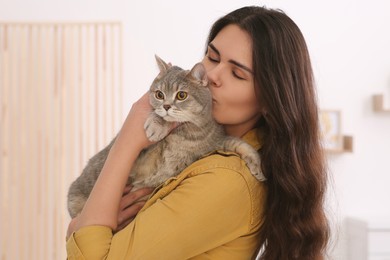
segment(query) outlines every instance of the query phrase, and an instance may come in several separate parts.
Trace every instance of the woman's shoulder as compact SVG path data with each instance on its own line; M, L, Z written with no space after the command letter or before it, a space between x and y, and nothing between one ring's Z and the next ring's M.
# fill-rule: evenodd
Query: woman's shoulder
M240 174L249 182L253 182L258 183L257 179L251 174L245 162L237 153L230 151L217 150L207 154L202 157L198 160L193 163L185 169L182 173L192 176L211 170L225 169L230 170L234 173ZM246 133L242 138L242 140L251 146L256 150L260 149L262 145L263 133L262 129L255 128Z
M186 170L191 170L192 172L196 172L201 171L205 169L216 168L228 168L237 171L243 171L245 166L245 162L241 160L238 154L228 151L227 152L218 150L205 155L195 162L189 166Z
M257 204L259 199L265 198L266 190L265 182L258 181L252 174L243 159L237 154L233 152L216 151L203 157L192 164L183 171L179 176L183 174L184 179L206 174L214 176L211 179L217 183L225 183L230 182L229 185L233 185L242 186L247 189L252 200L255 200Z
M244 160L236 153L228 151L215 151L204 156L186 168L182 173L190 175L189 177L193 176L207 172L213 171L228 170L227 172L234 174L238 174L249 181L257 181L251 173Z
M238 154L231 152L216 151L206 156L195 162L182 172L178 177L182 174L184 174L181 184L188 182L195 182L202 183L207 182L207 186L212 188L216 194L220 194L220 189L226 189L230 190L232 195L235 195L236 199L245 204L246 200L249 207L251 220L250 221L252 228L257 227L260 225L263 218L264 206L267 193L265 182L258 181L251 173L244 160L241 159Z

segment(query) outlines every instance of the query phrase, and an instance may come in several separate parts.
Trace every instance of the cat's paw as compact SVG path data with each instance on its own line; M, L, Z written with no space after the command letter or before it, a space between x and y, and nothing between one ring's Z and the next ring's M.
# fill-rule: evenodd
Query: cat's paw
M266 179L261 169L261 162L259 154L256 151L256 154L251 153L247 154L241 155L243 160L245 161L247 166L255 178L260 181L265 181Z
M152 116L148 117L146 121L144 126L145 132L147 137L150 141L155 142L162 140L163 138L167 136L170 130L170 126L168 122L164 121L162 118L155 115L150 115Z
M261 159L259 154L258 153L252 146L245 142L240 139L236 138L228 137L224 143L224 149L227 150L233 151L239 155L245 162L252 174L257 180L261 181L265 181L266 179L261 169Z

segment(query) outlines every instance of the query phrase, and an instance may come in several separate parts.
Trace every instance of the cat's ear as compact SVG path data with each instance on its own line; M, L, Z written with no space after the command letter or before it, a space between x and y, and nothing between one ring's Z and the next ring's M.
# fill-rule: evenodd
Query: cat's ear
M168 64L159 57L160 56L155 55L155 56L157 63L158 66L160 71L159 75L157 76L158 78L164 75L168 69L172 67L171 63L168 63Z
M202 85L203 86L207 86L208 84L208 79L205 67L204 66L202 63L198 63L194 65L194 66L191 70L187 75L186 77L190 77L195 80L200 82Z

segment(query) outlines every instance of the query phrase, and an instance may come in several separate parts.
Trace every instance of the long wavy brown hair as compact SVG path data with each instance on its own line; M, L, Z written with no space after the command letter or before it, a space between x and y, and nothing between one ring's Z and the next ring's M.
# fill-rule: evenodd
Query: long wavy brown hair
M308 50L303 36L299 28L283 11L262 7L252 6L238 9L217 20L212 27L207 42L207 46L224 27L230 24L237 25L251 36L253 49L253 68L257 99L263 109L261 118L257 124L266 130L262 148L259 152L262 158L262 169L267 179L266 185L268 191L265 208L265 217L259 238L262 246L261 259L272 260L311 259L309 260L323 259L325 254L329 236L328 222L324 210L324 196L326 188L327 174L325 159L320 141L318 112L314 79Z

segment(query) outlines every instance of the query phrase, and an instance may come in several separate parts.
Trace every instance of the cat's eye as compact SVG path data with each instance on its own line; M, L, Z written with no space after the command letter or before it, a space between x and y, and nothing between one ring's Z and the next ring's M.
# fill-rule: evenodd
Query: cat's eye
M164 96L163 92L162 92L158 90L155 92L155 95L156 99L162 100L163 98L164 100Z
M179 91L176 96L177 99L180 100L184 100L186 99L188 95L187 92L181 91Z

